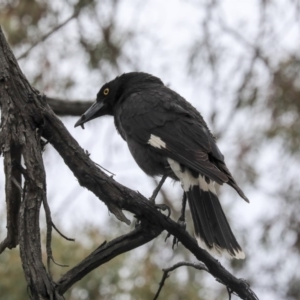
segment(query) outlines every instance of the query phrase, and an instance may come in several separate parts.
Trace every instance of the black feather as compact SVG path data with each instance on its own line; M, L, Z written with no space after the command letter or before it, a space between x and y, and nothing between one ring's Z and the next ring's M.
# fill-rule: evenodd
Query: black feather
M193 219L196 237L198 237L205 243L208 250L213 249L213 248L218 252L227 251L231 256L235 256L237 252L242 252L242 250L235 238L233 234L217 197L215 194L209 191L204 191L198 186L192 186L190 190L187 193L189 203L192 217Z
M187 118L184 114L185 108L178 109L178 106L171 105L167 102L155 98L156 92L151 90L143 98L152 98L152 103L145 101L140 101L140 94L134 94L129 97L124 104L122 112L120 116L120 123L124 132L132 139L137 141L141 144L147 145L151 134L161 138L166 144L168 148L162 149L153 148L153 150L173 159L178 162L207 176L220 184L228 181L226 174L218 169L216 165L209 160L209 154L212 148L210 144L214 143L214 152L217 153L217 147L208 129L195 118L191 119L190 114L186 111ZM133 107L136 114L132 113ZM222 158L220 153L217 158ZM176 94L178 99L180 96Z

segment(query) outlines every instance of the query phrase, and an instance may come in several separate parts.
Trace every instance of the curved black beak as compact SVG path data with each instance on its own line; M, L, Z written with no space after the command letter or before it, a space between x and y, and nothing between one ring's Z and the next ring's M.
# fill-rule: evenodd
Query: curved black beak
M83 124L102 115L102 111L101 110L104 106L103 102L95 102L80 118L80 119L76 122L74 127L81 126L83 127Z

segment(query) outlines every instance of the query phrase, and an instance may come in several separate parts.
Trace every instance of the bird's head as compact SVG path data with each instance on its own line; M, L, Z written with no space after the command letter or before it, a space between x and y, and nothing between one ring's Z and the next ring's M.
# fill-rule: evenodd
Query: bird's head
M97 95L96 101L80 118L76 123L75 127L79 126L83 126L83 124L93 119L106 115L114 115L114 109L116 105L124 101L129 94L139 91L154 84L163 84L160 79L149 74L140 72L133 72L129 73L126 73L103 85Z
M103 85L97 95L96 101L80 118L76 123L74 127L80 126L89 121L98 117L106 115L113 115L114 106L118 100L119 96L118 92L119 92L122 81L119 80L119 76L117 78Z

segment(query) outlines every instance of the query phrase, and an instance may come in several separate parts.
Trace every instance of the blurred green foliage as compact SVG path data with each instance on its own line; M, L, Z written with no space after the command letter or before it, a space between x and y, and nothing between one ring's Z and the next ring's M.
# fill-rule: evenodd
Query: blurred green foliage
M99 267L90 273L70 288L65 295L65 299L76 300L113 299L149 299L153 298L155 294L162 276L162 272L150 256L136 255L139 249L124 254ZM53 234L52 246L55 261L60 264L67 265L69 267L62 267L51 263L51 271L54 280L58 280L63 274L73 267L100 245L107 238L100 234L97 228L90 228L77 233L77 241L73 242L67 241L56 233ZM21 264L18 248L11 250L7 250L0 255L0 291L1 299L10 300L29 299L27 287ZM166 282L161 294L161 299L172 299L176 300L185 299L191 299L195 298L201 287L197 284L192 284L187 280L179 282L175 271ZM190 269L189 271L191 275L195 276L194 270ZM42 255L46 263L45 248ZM83 241L79 240L84 236ZM46 236L43 234L42 239Z
M16 0L3 0L0 5L0 15L1 25L5 30L7 37L8 41L12 46L29 41L33 33L37 34L39 32L38 25L44 15L48 12L50 8L47 4L48 1L44 1L26 0L22 1Z

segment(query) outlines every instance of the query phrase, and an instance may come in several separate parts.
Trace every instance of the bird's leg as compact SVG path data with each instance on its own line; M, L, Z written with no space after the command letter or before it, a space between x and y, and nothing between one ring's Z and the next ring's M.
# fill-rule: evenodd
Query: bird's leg
M167 177L167 176L168 175L164 174L161 179L159 183L153 192L152 196L148 199L151 201L154 203L155 203L155 200L159 192Z
M186 206L187 198L185 191L183 194L182 203L181 213L179 218L177 222L184 230L186 228L185 215ZM178 247L178 241L176 237L173 238L172 249L176 248L175 247L176 244ZM172 234L168 233L165 240L166 241L171 235Z
M186 205L187 199L186 193L184 191L183 195L182 202L181 214L178 220L178 223L184 228L186 227L185 216Z
M168 175L164 174L161 179L159 183L155 189L152 195L149 199L156 207L157 208L164 211L167 210L168 212L168 217L170 216L171 212L170 207L165 204L155 204L155 200L159 192L167 177L167 176Z

